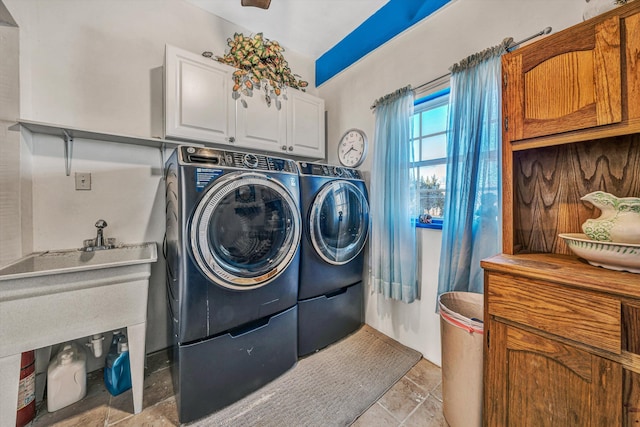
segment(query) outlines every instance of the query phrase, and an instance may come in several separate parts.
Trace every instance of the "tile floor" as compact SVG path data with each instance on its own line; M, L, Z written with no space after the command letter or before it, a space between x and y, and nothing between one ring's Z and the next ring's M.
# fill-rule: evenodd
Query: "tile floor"
M168 352L162 351L148 356L145 371L143 411L139 414L133 416L133 404L130 390L116 397L111 396L103 385L102 370L94 371L87 376L87 396L77 403L52 413L46 411L46 401L39 405L37 415L34 423L35 427L51 426L68 427L116 426L120 427L133 426L179 426L169 367ZM353 427L394 427L403 426L430 427L447 426L442 413L441 380L441 369L422 358L416 365L354 423Z

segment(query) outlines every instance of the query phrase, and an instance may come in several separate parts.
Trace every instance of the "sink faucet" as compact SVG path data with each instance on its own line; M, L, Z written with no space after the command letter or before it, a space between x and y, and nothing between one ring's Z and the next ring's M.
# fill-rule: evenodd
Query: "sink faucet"
M103 230L107 225L106 221L99 219L95 224L96 229L97 227L97 235L95 241L95 246L99 247L100 246L104 246Z
M93 251L113 248L115 245L115 239L111 238L105 238L103 230L107 225L106 220L100 219L94 224L97 229L97 234L95 239L88 239L84 240L83 245L83 250L88 251Z

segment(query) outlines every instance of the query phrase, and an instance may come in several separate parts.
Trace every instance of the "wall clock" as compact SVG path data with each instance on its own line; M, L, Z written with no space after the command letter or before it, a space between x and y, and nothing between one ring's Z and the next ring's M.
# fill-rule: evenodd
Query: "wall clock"
M347 167L356 167L362 164L367 154L368 143L366 135L362 130L353 128L345 132L341 138L338 145L338 158L341 164Z

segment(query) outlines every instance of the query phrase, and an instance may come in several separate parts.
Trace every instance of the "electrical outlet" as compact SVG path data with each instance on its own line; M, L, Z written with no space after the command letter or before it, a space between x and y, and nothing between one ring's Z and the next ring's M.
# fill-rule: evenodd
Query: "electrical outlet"
M75 173L75 178L76 190L91 190L91 173Z

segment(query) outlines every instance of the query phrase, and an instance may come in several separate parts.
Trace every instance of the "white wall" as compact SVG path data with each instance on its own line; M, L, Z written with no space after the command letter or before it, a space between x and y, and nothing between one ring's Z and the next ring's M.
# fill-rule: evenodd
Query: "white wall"
M408 84L414 87L447 73L450 66L469 55L500 43L506 37L512 37L518 42L550 25L555 32L580 22L585 2L580 0L455 0L442 9L370 54L321 86L318 93L325 99L328 115L328 162L337 163L337 142L342 133L353 126L363 129L370 138L370 154L362 167L369 177L372 163L375 118L370 108L374 100ZM421 300L408 305L384 299L366 291L366 323L404 344L417 350L434 363L440 364L439 318L435 313L441 232L420 228L417 232L421 259Z
M9 121L19 118L102 132L154 138L161 135L162 105L162 72L165 44L171 44L196 53L211 51L218 56L225 53L226 39L236 32L251 33L181 0L3 0L19 27L20 57L20 111L16 99L15 110L0 117ZM83 240L95 236L95 221L100 218L108 222L105 235L123 243L154 241L161 247L165 227L164 196L160 150L138 146L75 139L70 177L65 176L62 139L25 131L21 143L23 164L20 172L26 184L20 200L23 214L33 210L33 223L11 240L27 240L28 244L20 246L2 238L0 265L32 251L81 247ZM168 346L164 264L161 258L152 268L148 309L147 352ZM287 49L286 56L293 71L312 83L315 79L314 61ZM13 208L2 219L1 232L17 234L8 224L21 223L21 210ZM75 191L74 172L92 173L92 191ZM8 145L1 138L2 147L11 150L11 164L18 160L19 132L10 132L15 141ZM15 190L16 172L9 179L0 173L0 189ZM16 60L8 66L3 57L0 73L18 71ZM20 196L10 195L13 202Z
M0 89L0 243L0 266L20 256L24 250L29 250L29 243L23 248L23 236L22 229L31 230L31 219L28 212L23 212L21 203L23 194L29 199L29 193L25 193L29 187L23 188L21 181L21 163L24 159L21 155L22 146L19 133L8 130L15 123L15 119L19 114L19 31L17 27L6 25L0 25ZM0 13L8 12L0 7ZM4 20L11 20L10 16Z
M165 44L172 44L184 49L198 53L210 51L217 55L225 54L227 37L232 37L234 32L252 32L227 22L182 0L139 0L133 1L87 0L3 0L20 27L21 57L21 114L23 118L100 131L147 137L160 135L152 131L153 123L161 114L161 73ZM313 61L287 49L286 57L294 71L308 81L315 81Z

